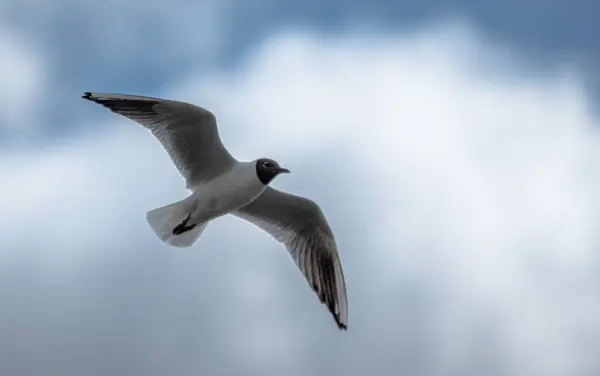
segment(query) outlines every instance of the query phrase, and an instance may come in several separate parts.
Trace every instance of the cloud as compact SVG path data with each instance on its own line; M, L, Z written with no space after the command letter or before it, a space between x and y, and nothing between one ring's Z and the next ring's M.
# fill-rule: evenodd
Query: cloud
M239 88L237 76L226 86L219 78L211 86L230 94L222 106L234 105L226 123L248 128L244 141L259 134L271 154L320 155L319 169L340 171L360 184L336 186L369 201L371 225L364 229L370 240L368 255L345 255L364 258L388 272L388 281L404 280L408 272L431 282L440 294L457 294L457 303L437 302L440 315L434 319L456 330L442 354L452 353L472 324L462 315L481 314L480 320L505 327L499 335L516 373L577 374L592 360L569 350L580 332L591 330L597 325L581 317L576 306L597 312L600 305L590 305L597 293L595 274L597 239L595 228L599 214L596 196L599 181L593 176L598 155L597 120L592 117L582 83L572 71L558 71L551 77L519 76L519 82L510 76L507 64L517 76L518 62L515 56L505 56L499 70L476 68L475 59L495 53L477 39L453 30L416 37L366 37L319 44L313 37L294 33L277 38L249 63L251 73L241 79L249 83ZM467 367L475 360L468 356L475 348L464 342L467 350L461 367ZM345 164L325 158L329 153L347 157ZM309 172L297 179L309 179ZM390 293L398 287L390 283ZM332 202L320 200L327 207Z
M40 93L44 86L45 76L43 56L40 56L32 46L9 29L0 28L0 51L3 57L0 63L0 96L3 102L3 109L0 115L0 134L4 139L16 137L31 137L31 132L35 130L32 125L36 119L31 118L30 108L39 106Z
M271 156L293 169L293 174L276 182L277 187L314 198L322 205L336 233L349 284L350 331L339 333L282 248L266 235L234 217L213 221L194 249L175 251L159 243L144 222L144 212L185 196L183 184L159 144L140 128L95 109L105 131L35 155L4 154L0 159L3 173L2 204L4 237L0 242L0 283L15 286L8 311L0 312L0 330L16 336L14 346L0 351L9 354L18 346L34 346L30 355L64 374L79 374L96 361L89 354L121 362L113 372L212 372L225 370L278 374L350 374L406 372L417 375L473 374L548 375L584 375L597 370L598 322L597 238L594 231L600 212L595 194L600 186L593 169L599 159L597 125L577 72L562 70L542 78L530 75L517 56L498 50L467 30L455 26L411 35L359 34L327 39L303 30L288 30L267 40L234 72L204 71L166 88L162 95L205 105L217 114L224 143L240 158ZM44 321L26 328L49 295L55 302ZM32 345L41 332L62 346L48 349ZM477 62L498 54L500 63L480 67ZM68 363L71 353L80 354L89 363ZM21 286L18 275L36 277ZM59 326L67 325L70 331L56 335ZM11 356L13 368L26 364Z

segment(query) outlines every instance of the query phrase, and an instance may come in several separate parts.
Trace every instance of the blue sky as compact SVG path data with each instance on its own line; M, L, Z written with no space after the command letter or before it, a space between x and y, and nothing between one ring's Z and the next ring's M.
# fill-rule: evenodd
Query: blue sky
M92 3L59 0L51 3L0 1L1 97L5 106L0 115L1 222L0 255L0 373L24 375L240 374L335 375L340 374L483 375L587 375L599 373L600 319L598 237L600 179L595 175L600 157L597 110L598 24L593 20L599 6L592 2L543 4L508 2L347 2L342 6L330 1L241 3L237 1ZM294 172L274 183L278 188L313 198L322 206L336 234L348 284L350 321L348 332L339 332L280 244L247 223L228 217L214 221L193 248L179 251L160 243L144 221L145 211L181 199L186 193L183 181L156 140L138 126L80 99L85 90L161 96L200 104L216 113L224 143L238 159L272 156Z

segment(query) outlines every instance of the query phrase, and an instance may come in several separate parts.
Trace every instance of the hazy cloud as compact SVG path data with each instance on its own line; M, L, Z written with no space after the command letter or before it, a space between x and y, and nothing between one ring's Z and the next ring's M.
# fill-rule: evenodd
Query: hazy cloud
M0 285L5 307L0 315L0 346L3 373L34 375L50 369L61 375L89 374L244 373L255 374L376 374L449 375L584 375L599 369L596 358L600 332L595 228L600 210L595 194L600 186L593 169L600 158L596 127L577 71L556 71L546 77L529 76L519 65L518 57L481 43L469 30L450 28L413 35L359 34L327 40L299 29L271 37L233 73L201 71L167 87L159 94L204 105L217 114L224 143L240 158L272 156L292 169L293 174L276 182L277 187L314 198L321 204L335 230L348 280L350 313L349 332L340 333L280 245L252 226L231 217L212 222L194 249L176 251L160 243L145 223L144 212L181 198L186 193L181 179L156 140L139 127L91 105L87 111L102 131L79 136L70 143L34 155L6 153L0 156L3 237L0 241ZM503 56L496 65L481 69L481 57Z
M31 137L31 132L35 131L32 127L34 123L30 109L39 106L40 93L43 89L46 80L43 56L37 53L34 47L10 29L0 27L0 52L2 56L0 63L0 94L3 104L0 114L0 136L5 143L8 139L12 142L18 141L13 138Z

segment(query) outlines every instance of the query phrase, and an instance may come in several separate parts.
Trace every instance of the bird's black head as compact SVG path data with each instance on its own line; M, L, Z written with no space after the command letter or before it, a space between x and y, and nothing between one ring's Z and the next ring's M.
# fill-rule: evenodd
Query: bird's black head
M267 158L261 158L256 161L256 171L258 179L265 185L267 185L278 175L282 173L289 173L289 170L281 167L277 161Z

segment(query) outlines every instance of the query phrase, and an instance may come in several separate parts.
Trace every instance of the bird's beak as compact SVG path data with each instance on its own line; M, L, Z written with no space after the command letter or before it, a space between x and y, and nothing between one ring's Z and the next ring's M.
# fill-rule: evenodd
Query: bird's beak
M280 167L274 170L278 173L290 173L290 171L288 169Z

